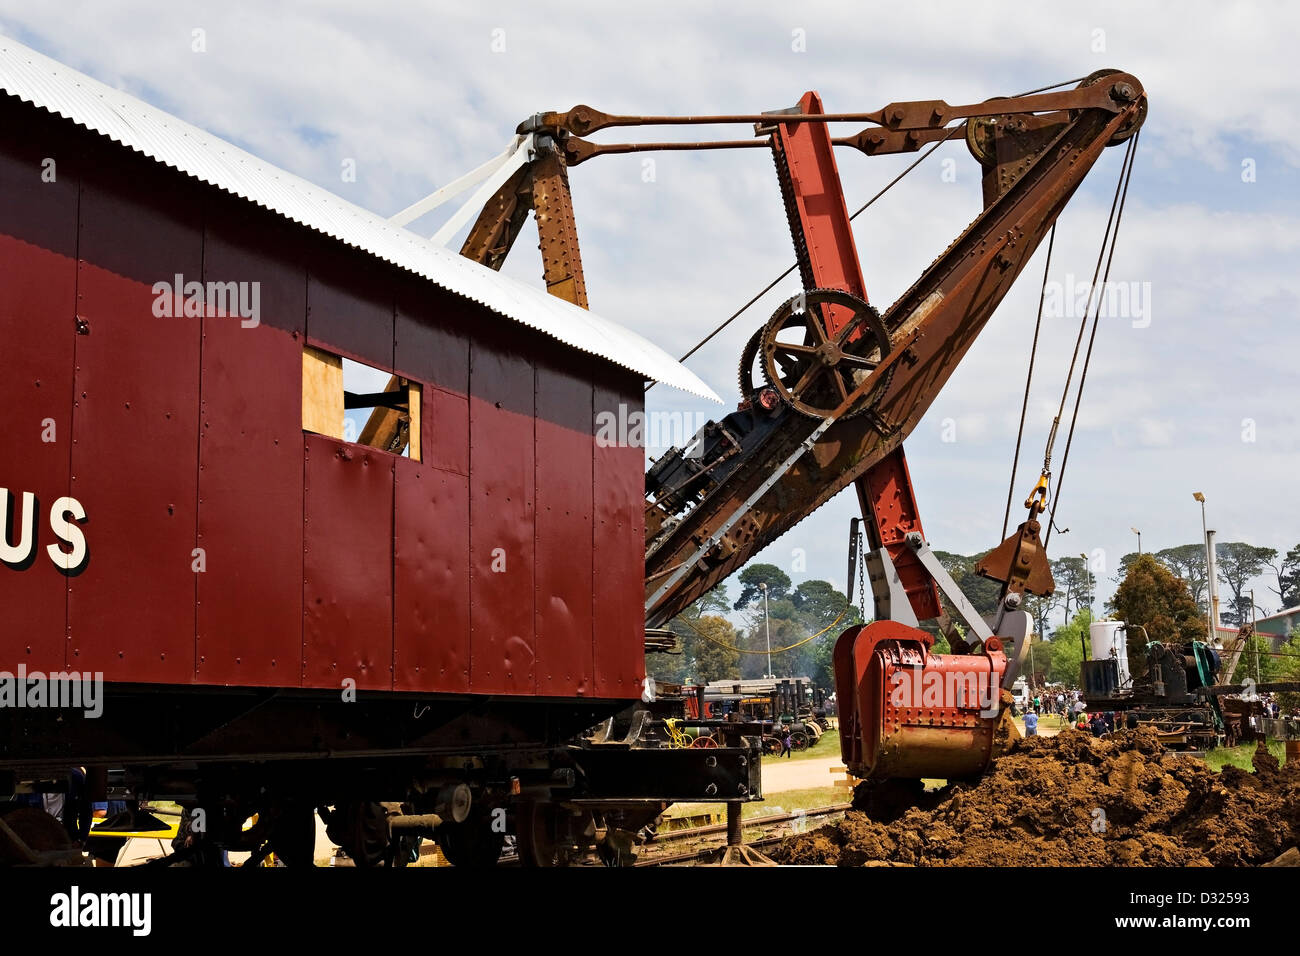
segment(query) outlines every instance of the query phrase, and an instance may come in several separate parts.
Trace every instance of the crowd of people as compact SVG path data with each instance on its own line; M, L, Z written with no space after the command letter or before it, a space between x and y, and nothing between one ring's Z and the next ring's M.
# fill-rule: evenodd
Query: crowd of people
M1027 702L1023 718L1026 736L1038 736L1039 718L1045 714L1058 717L1063 724L1099 737L1133 723L1131 714L1126 724L1126 714L1113 711L1088 711L1079 691L1060 690L1054 691L1037 691Z

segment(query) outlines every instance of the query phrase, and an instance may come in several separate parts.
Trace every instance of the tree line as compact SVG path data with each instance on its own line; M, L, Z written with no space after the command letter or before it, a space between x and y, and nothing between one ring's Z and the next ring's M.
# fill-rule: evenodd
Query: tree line
M1253 606L1266 616L1270 611L1257 599L1252 603L1250 584L1260 577L1268 577L1267 590L1277 598L1279 610L1300 605L1300 543L1286 552L1241 542L1217 542L1215 549L1217 578L1226 588L1226 601L1221 602L1220 619L1224 625L1239 627L1251 620ZM1204 544L1188 544L1153 552L1155 559L1184 581L1203 616L1208 610L1208 575L1206 569L1206 552ZM1124 579L1137 554L1131 552L1121 559L1116 582Z
M772 671L777 677L806 676L827 689L833 687L832 653L836 638L849 627L864 621L860 610L826 580L813 579L796 585L776 564L751 564L739 574L740 592L733 603L724 584L712 589L668 625L679 638L681 654L649 656L649 671L658 680L676 682L758 678L767 673L769 633ZM1119 587L1103 609L1115 618L1143 626L1149 640L1173 642L1205 638L1209 594L1204 545L1186 544L1140 555L1136 552L1124 555L1113 580ZM1050 596L1027 596L1023 607L1033 617L1035 634L1027 670L1034 681L1076 684L1096 601L1098 579L1082 556L1057 558L1050 563L1057 590ZM1219 610L1222 623L1236 627L1251 620L1251 582L1271 571L1271 590L1283 608L1300 605L1300 544L1284 553L1238 541L1216 544L1216 566L1226 599ZM1001 584L977 574L975 568L987 552L975 555L935 552L941 563L982 616L995 613ZM1255 638L1258 647L1246 648L1252 676L1270 680L1284 664L1269 654L1266 638ZM1129 640L1133 673L1143 672L1144 643ZM935 653L950 650L934 621L920 625L936 637ZM727 616L740 611L739 626ZM957 620L945 597L945 609Z
M679 638L681 654L648 656L648 668L654 679L676 683L760 678L768 672L769 633L772 673L779 677L808 677L825 689L833 688L832 652L836 638L847 628L863 622L861 611L827 581L816 579L794 585L789 576L776 565L761 563L748 565L739 576L740 594L732 603L725 584L720 584L671 621L668 628ZM741 611L739 627L724 615ZM762 586L766 585L766 617Z

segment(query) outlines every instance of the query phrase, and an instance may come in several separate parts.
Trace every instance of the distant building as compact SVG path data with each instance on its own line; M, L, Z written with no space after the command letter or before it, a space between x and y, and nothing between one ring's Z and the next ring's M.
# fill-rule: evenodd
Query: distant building
M1276 650L1288 639L1293 630L1300 626L1300 606L1295 606L1256 620L1256 633L1269 636Z
M1294 630L1300 626L1300 606L1296 606L1256 620L1255 625L1256 634L1269 640L1272 652L1278 652ZM1216 630L1220 648L1228 648L1234 645L1240 633L1238 629L1221 625Z

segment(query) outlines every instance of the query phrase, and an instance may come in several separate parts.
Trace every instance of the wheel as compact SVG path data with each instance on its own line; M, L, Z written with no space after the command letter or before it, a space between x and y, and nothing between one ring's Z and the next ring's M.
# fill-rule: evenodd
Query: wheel
M815 289L793 297L777 309L763 331L761 347L762 370L768 382L788 404L810 417L823 418L840 407L855 389L870 376L889 353L892 341L879 313L863 299L838 289ZM867 411L885 388L892 373L887 373L871 393L862 397L841 417L847 417Z
M380 867L389 861L389 850L392 839L388 819L388 811L383 805L375 802L358 801L343 807L344 823L342 847L358 868Z
M782 747L781 742L778 738L771 736L763 736L762 743L763 753L770 756L776 755L782 752Z
M803 731L796 731L791 734L791 750L798 752L803 751L807 749L809 745L809 738Z
M710 735L701 735L694 740L690 746L693 749L704 749L717 748L718 744L715 738Z
M529 867L544 867L565 866L568 862L567 854L561 851L557 840L558 808L548 802L530 801L520 805L516 812L518 834L517 842L520 864Z
M434 831L436 841L443 855L452 866L469 869L488 869L496 866L501 854L506 834L494 830L490 815L473 814L463 823L445 822Z

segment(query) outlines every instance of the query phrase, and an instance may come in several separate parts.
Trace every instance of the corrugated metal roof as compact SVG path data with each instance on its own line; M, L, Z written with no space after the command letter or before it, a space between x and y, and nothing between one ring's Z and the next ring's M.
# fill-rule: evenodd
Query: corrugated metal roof
M8 38L0 37L0 90L60 116L197 179L262 206L286 218L354 246L570 346L597 355L649 378L719 402L720 398L701 379L660 348L629 329L464 258L292 174L264 162L236 146L40 54Z

